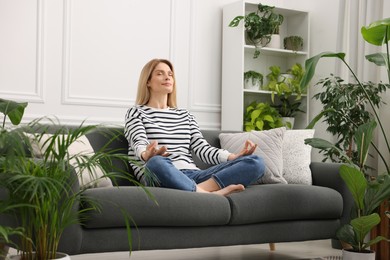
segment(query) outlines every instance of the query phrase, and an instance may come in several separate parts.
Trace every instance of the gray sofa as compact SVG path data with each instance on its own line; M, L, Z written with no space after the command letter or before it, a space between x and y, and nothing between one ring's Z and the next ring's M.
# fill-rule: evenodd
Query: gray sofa
M339 175L337 164L312 162L310 167L312 172L313 185L281 184L254 185L239 193L234 193L227 197L154 187L147 188L154 198L150 198L143 189L124 182L118 183L119 187L90 189L85 193L101 203L101 212L88 212L88 219L81 225L75 225L67 229L62 238L59 250L71 254L75 254L129 250L125 222L120 209L125 210L133 219L136 226L132 228L132 250L171 249L252 244L328 239L333 239L340 224L347 222L352 203L350 194ZM95 133L87 136L95 150L103 146L110 137L105 134ZM203 131L205 138L213 145L219 147L218 131ZM109 146L127 153L127 140L123 137ZM202 168L208 166L197 161ZM127 169L128 165L117 165Z
M284 242L328 239L333 239L340 224L347 222L352 203L350 195L338 173L339 165L327 163L311 163L313 185L283 184L266 184L249 186L244 192L234 193L227 197L217 195L194 193L170 189L154 187L147 187L154 200L140 187L131 185L123 180L118 180L118 187L88 189L85 195L98 201L102 210L87 212L82 225L73 225L65 230L60 243L59 251L72 255L78 254L129 250L126 226L121 210L125 211L133 218L132 237L132 250L171 249ZM94 133L87 136L94 150L103 147L111 137L104 131ZM127 154L127 140L122 136L110 145L107 149L117 149ZM214 146L219 146L218 131L203 131L205 138ZM128 165L118 163L116 166L130 171ZM200 167L208 166L198 161ZM81 202L79 207L83 207Z

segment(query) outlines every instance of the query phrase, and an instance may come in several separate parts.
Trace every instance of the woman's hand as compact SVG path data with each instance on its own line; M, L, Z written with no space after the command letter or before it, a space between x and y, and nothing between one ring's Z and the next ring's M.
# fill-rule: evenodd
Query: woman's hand
M166 153L168 147L164 146L158 148L158 144L157 141L152 141L147 147L145 151L141 154L142 159L146 162L147 161L151 158L156 155L167 156L170 154Z
M229 162L231 160L233 160L241 156L250 155L254 152L257 146L257 145L252 142L253 141L247 140L245 143L244 148L239 152L241 153L235 154L230 154L228 158Z

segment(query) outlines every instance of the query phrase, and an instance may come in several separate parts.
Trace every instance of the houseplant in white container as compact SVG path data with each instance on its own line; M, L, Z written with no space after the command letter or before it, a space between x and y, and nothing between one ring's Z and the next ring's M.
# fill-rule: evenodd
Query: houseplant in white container
M255 90L259 90L263 84L263 76L261 73L251 70L244 72L244 88L246 89Z
M256 46L255 47L254 59L258 57L260 53L258 46L267 46L270 42L273 34L279 33L279 26L284 22L284 17L282 14L278 14L274 12L275 7L266 5L259 3L256 12L252 12L244 16L240 15L235 17L229 24L230 27L237 27L242 19L244 22L246 43ZM280 45L280 38L279 43Z
M128 164L129 158L115 151L103 150L96 151L92 154L87 154L81 151L71 154L70 148L88 134L99 129L98 125L81 125L77 127L69 127L61 125L56 121L46 118L40 118L25 125L7 127L5 123L8 116L12 124L18 124L23 115L26 104L0 99L0 112L5 115L1 129L0 146L0 188L8 192L6 199L10 204L17 204L22 206L10 209L8 213L15 215L15 226L23 229L23 235L20 241L15 241L20 253L15 259L39 260L56 259L62 254L57 251L61 236L66 227L83 220L78 218L84 211L97 209L99 203L95 201L88 201L89 206L82 210L77 206L87 188L98 186L101 180L115 179L119 174L107 171L114 171L113 160L118 160ZM81 178L85 180L85 174L90 175L91 182L80 186ZM125 174L120 178L125 178L139 186L132 176ZM37 153L37 148L42 155L38 158L31 156ZM112 141L119 135L114 133ZM99 176L95 176L98 171L103 174ZM129 240L129 250L131 247L131 240ZM70 259L66 254L64 259ZM42 124L43 120L48 120ZM130 238L130 228L128 232Z

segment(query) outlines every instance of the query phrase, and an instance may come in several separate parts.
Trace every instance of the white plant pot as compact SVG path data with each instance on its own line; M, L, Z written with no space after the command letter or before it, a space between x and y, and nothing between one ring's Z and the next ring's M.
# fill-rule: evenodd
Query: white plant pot
M279 34L274 34L271 36L271 40L267 46L267 47L271 48L280 49L281 45L281 39Z
M365 253L354 252L343 249L342 252L342 259L345 260L375 260L375 253L376 252L372 251Z
M70 256L64 253L62 253L58 252L57 254L56 252L56 256L55 260L71 260ZM19 260L21 259L21 255L12 255L7 259L14 260Z
M259 90L260 88L261 87L259 82L257 81L254 85L251 79L249 80L245 80L244 84L244 88L246 89L253 90Z
M287 128L292 129L293 129L295 121L295 118L293 117L282 117L282 121L283 125L285 125Z

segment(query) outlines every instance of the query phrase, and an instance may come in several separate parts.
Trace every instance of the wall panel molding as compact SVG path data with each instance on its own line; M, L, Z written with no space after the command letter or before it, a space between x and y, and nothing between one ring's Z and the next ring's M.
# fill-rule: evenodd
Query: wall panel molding
M110 97L104 98L92 95L92 93L87 96L77 95L71 92L72 77L70 68L72 59L72 8L76 1L70 0L64 0L63 15L64 19L63 24L63 53L62 57L63 61L62 63L61 104L66 105L100 106L126 108L135 104L135 98L127 99L129 98L114 98ZM169 40L170 38L169 47L169 56L172 61L175 55L175 37L176 39L174 23L175 25L175 17L176 7L175 0L170 0L170 17Z
M45 0L36 0L37 7L36 34L36 50L35 73L35 81L33 87L33 91L24 91L0 90L0 93L3 98L22 100L27 102L36 103L44 103L44 67L45 53L44 49L45 37Z

